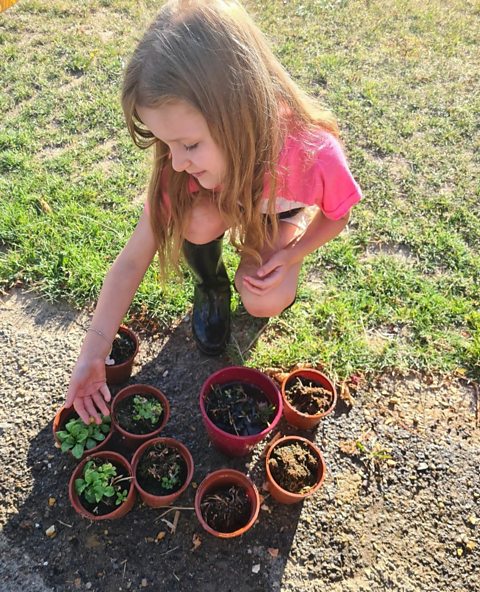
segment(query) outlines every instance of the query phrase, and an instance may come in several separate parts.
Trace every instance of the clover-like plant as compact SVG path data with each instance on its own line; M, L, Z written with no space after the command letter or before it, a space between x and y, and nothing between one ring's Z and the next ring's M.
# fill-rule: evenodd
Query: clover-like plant
M145 397L137 394L133 399L133 406L134 412L133 419L137 421L142 420L150 421L153 426L158 422L163 412L163 407L159 400L153 399L148 399Z
M60 442L62 452L71 451L72 455L77 459L81 458L85 451L93 448L103 441L110 430L110 416L102 416L102 422L99 426L95 423L86 424L79 418L70 420L65 424L65 429L57 432L57 436Z
M131 477L123 477L117 473L117 469L111 462L103 462L103 464L96 464L95 460L90 460L85 465L83 472L83 477L75 480L75 489L78 495L82 495L87 502L93 504L105 503L110 506L113 503L118 506L127 498L128 493L120 484L121 481L129 480ZM94 514L98 511L97 507L93 509Z
M176 463L168 467L168 475L162 477L161 481L161 485L164 489L169 490L173 489L180 481L180 464Z

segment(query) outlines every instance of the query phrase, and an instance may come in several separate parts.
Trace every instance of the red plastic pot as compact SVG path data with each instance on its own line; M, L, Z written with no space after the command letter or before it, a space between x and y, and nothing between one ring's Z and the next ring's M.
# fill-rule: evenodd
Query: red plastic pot
M53 421L52 429L56 447L60 448L61 444L57 436L57 432L62 430L68 421L73 418L78 417L78 415L73 407L66 408L63 405L58 411ZM86 451L82 456L80 460L82 460L86 457L98 452L106 448L113 434L113 426L111 426L110 432L106 434L105 439L96 446ZM70 456L77 462L77 461L69 451Z
M258 370L246 367L232 366L220 370L212 374L203 384L200 394L200 408L203 421L210 439L216 448L225 454L231 456L243 456L249 453L269 432L275 428L281 418L283 406L280 391L270 378ZM237 436L224 431L215 425L208 416L205 407L205 400L212 386L225 384L238 381L253 385L259 388L276 408L276 414L271 424L260 433L249 436Z
M266 460L266 472L268 488L273 498L279 502L285 504L293 504L302 501L306 498L312 496L321 486L324 480L326 469L325 463L322 455L318 447L307 439L299 436L287 436L279 439L272 444L267 451ZM277 447L294 442L299 442L303 443L309 447L313 454L317 457L318 461L317 479L315 485L305 493L293 493L281 487L275 480L270 470L270 459L273 452Z
M118 333L126 335L134 342L135 346L134 353L126 360L120 364L110 365L105 364L106 382L111 385L121 384L127 382L131 375L134 361L139 349L139 341L137 335L132 330L122 324L118 329Z
M155 438L144 443L138 448L133 457L132 462L132 469L134 477L134 484L144 503L151 507L156 508L170 505L185 492L193 477L194 467L194 463L190 452L184 444L172 438L163 437L165 438ZM175 449L179 452L186 463L187 467L187 476L181 488L170 495L161 496L150 493L141 487L137 479L137 467L144 453L152 446L159 443Z
M88 455L75 469L70 479L68 488L70 501L74 509L81 515L93 521L108 520L118 519L126 515L132 508L135 502L136 494L133 478L125 487L129 486L126 500L116 509L108 514L100 515L96 515L87 510L82 504L79 496L75 490L75 480L82 477L84 465L90 460L94 458L101 458L106 460L117 466L119 466L126 470L129 476L132 476L132 469L129 463L124 457L117 453L109 451L104 451L92 455Z
M305 368L306 369L298 369L290 373L283 381L281 387L281 391L283 402L283 413L285 418L288 423L301 429L311 429L318 425L322 418L329 414L334 410L337 400L337 395L335 387L332 381L325 375L317 370ZM325 389L332 393L332 401L330 407L325 411L317 414L311 415L298 411L288 400L286 396L287 385L297 377L304 378L318 384Z
M232 469L221 469L209 474L202 482L197 489L195 497L195 511L198 519L203 528L209 533L220 538L233 538L241 535L248 531L253 525L258 517L260 506L260 499L258 491L255 485L247 476L240 472ZM235 485L244 489L251 503L251 512L247 523L242 527L235 531L226 533L218 531L211 527L205 520L202 513L201 506L204 497L210 492L230 485Z
M119 391L113 400L111 409L112 421L115 430L120 436L123 445L130 449L135 449L141 444L150 439L157 436L164 428L170 416L170 405L165 395L158 389L152 386L144 384L134 384L126 387ZM118 423L117 412L119 404L126 399L141 393L149 394L153 396L162 404L163 410L163 416L160 425L150 432L146 434L134 434L126 430Z

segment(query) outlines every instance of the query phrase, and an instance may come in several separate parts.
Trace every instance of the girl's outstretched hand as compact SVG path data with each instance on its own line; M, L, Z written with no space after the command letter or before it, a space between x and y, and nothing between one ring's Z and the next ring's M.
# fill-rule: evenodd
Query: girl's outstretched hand
M105 360L102 358L94 358L85 360L79 359L74 369L70 380L65 407L69 407L73 406L81 419L87 424L90 422L90 418L93 418L97 424L101 423L100 413L104 415L109 415L109 411L106 403L111 400L111 395L106 383L105 370Z
M263 295L281 284L285 279L289 270L291 263L284 250L282 249L271 256L257 271L255 276L252 275L244 276L243 280L248 290L257 295Z

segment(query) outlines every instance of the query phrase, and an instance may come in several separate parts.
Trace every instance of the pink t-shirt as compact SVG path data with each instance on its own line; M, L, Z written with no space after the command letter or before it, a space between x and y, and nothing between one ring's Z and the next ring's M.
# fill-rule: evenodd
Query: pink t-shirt
M346 215L352 206L359 202L362 196L361 190L351 173L340 143L332 134L319 130L317 134L306 136L288 136L279 156L277 174L276 197L276 212L278 213L306 206L318 206L327 217L336 220ZM267 211L267 199L269 195L269 177L265 180L263 213ZM198 192L200 188L196 180L191 176L188 189L193 193ZM167 208L170 203L170 198L166 190L166 181L162 192ZM148 203L145 207L148 213Z
M304 137L288 136L279 157L277 175L276 196L276 211L281 212L304 206L318 206L327 217L336 220L345 215L362 197L360 188L350 172L345 156L339 142L333 135L320 130L316 135L309 135L308 140ZM268 197L269 185L267 179L264 192L264 198Z

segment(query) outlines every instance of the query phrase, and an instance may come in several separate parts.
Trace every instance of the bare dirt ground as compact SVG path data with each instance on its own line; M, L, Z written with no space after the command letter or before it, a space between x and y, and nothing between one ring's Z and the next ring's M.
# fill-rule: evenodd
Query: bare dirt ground
M480 590L480 443L478 386L458 377L403 375L389 372L360 383L351 408L342 401L315 433L306 434L323 449L328 472L320 493L299 506L281 506L269 498L267 491L257 525L241 538L223 542L203 532L191 509L182 510L176 531L171 533L171 515L145 507L138 500L132 512L117 522L91 523L75 514L68 501L67 483L75 463L53 447L52 418L64 399L69 375L79 348L87 318L65 306L51 305L31 295L14 291L0 300L0 460L1 482L0 521L0 591L5 592L37 592L89 590L101 592L134 591L284 591L374 592L378 591L473 592ZM211 372L230 363L229 359L207 359L195 350L186 319L163 338L142 337L141 349L131 382L148 382L163 389L172 404L172 416L163 434L178 438L191 449L195 463L194 482L199 483L208 472L226 465L248 472L261 490L264 479L262 445L250 458L230 460L211 448L202 426L198 405L199 387ZM237 340L248 344L251 337L243 333L246 319L237 317L234 329ZM180 502L182 507L191 508L195 489L191 486ZM45 530L54 525L57 535L49 539ZM282 422L280 431L290 434L293 430Z

